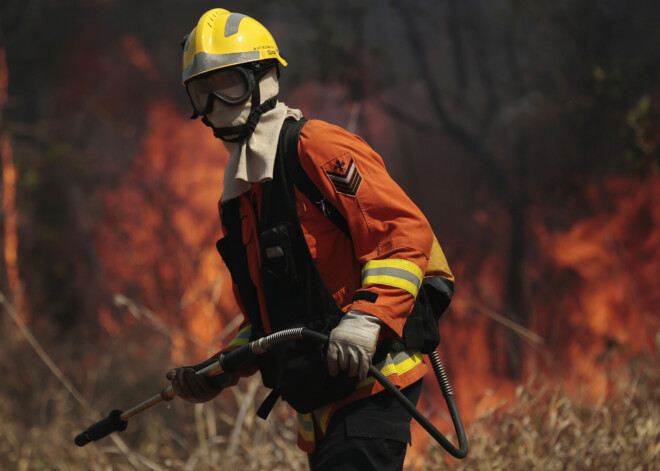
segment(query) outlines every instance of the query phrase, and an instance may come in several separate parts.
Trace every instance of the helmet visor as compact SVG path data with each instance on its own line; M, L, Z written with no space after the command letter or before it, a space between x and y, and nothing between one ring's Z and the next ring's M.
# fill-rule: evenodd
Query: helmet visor
M210 74L191 80L186 86L186 88L196 115L203 115L211 112L213 105L213 96L226 104L233 105L240 104L246 101L251 94L253 87L251 77L248 72L241 68L233 68L213 72Z

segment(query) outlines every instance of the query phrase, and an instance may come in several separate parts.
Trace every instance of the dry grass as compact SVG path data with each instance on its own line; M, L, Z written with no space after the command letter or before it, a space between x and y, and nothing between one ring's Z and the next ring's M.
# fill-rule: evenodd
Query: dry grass
M164 372L168 366L168 342L136 327L120 341L90 342L71 333L69 338L46 340L48 328L36 333L45 349L88 404L80 404L45 365L6 316L0 320L0 469L5 470L252 470L286 470L307 469L305 456L295 447L295 419L285 406L279 404L266 422L255 417L255 410L265 394L258 377L242 381L236 390L224 392L220 399L204 405L193 405L179 401L159 405L131 420L127 430L80 449L73 444L73 436L115 408L126 409L158 392L165 385ZM455 461L436 448L431 448L423 470L660 470L660 354L638 357L616 376L616 394L596 405L583 404L538 383L519 388L516 400L474 423L468 429L471 451L467 460Z
M130 420L127 429L81 448L74 445L73 437L114 409L125 410L156 394L167 384L164 375L169 366L169 341L155 335L147 328L136 326L121 340L93 342L72 333L66 338L43 340L48 337L48 329L35 333L41 344L80 394L83 403L77 400L53 374L10 321L0 318L0 471L25 470L216 470L307 469L307 458L296 446L295 418L284 404L278 404L267 421L256 418L256 409L267 392L262 386L258 376L241 381L237 387L224 392L219 399L203 405L196 405L177 400L158 405Z
M599 470L660 471L660 333L657 334L656 353L639 356L615 372L612 381L613 394L595 404L582 403L540 382L519 387L514 400L469 426L470 455L465 461L454 461L436 448L432 448L425 470L521 471L525 470L564 471Z

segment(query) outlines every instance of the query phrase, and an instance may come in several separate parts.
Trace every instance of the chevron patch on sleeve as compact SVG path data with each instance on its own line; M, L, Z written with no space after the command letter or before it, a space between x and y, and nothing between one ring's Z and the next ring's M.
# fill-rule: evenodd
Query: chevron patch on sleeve
M361 183L362 178L353 159L349 153L347 153L331 160L323 164L323 169L333 184L337 192L351 196L355 195Z

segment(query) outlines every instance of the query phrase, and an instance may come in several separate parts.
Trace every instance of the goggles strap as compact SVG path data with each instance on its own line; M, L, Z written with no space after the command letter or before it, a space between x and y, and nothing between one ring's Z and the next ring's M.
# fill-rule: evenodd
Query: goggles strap
M277 104L277 96L270 98L256 108L253 109L247 119L246 124L249 130L249 134L253 132L257 125L261 115L266 112L274 109Z
M211 123L206 116L202 117L202 122L206 125L212 128L215 137L227 142L238 142L242 140L252 133L256 127L262 114L270 110L274 109L277 104L277 95L265 101L260 106L254 107L254 99L251 111L245 123L238 125L229 127L217 128ZM235 136L231 138L227 138L226 136Z

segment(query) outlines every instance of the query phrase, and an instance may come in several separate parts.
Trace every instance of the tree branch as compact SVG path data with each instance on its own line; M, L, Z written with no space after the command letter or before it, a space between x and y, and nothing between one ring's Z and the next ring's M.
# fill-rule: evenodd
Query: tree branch
M485 148L480 140L466 129L451 118L447 112L436 87L427 63L425 49L409 9L396 0L393 5L400 15L404 24L414 57L417 62L422 79L425 84L432 108L442 123L447 134L473 158L484 167L485 172L489 175L489 181L496 190L505 190L506 175L502 167L490 152Z

